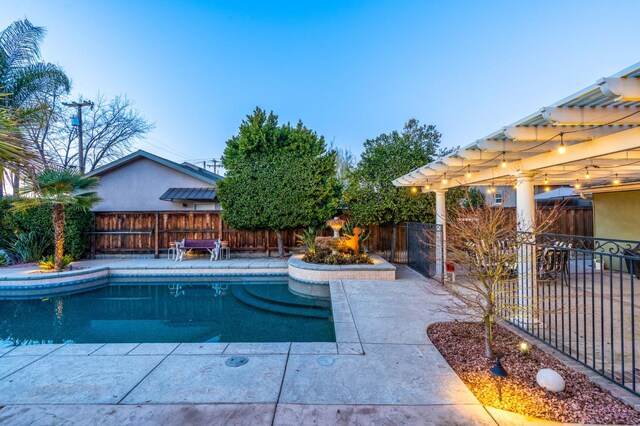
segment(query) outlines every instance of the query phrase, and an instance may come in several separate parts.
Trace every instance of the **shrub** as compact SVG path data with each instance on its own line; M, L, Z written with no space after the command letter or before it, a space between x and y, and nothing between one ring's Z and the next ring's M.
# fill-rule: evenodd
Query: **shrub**
M340 265L365 264L371 264L374 262L365 254L359 254L351 252L334 252L330 249L326 248L318 248L315 253L306 252L302 258L305 262L317 264Z
M302 234L297 235L297 239L299 244L307 249L311 254L315 254L316 250L316 238L317 232L314 228L310 227L308 229L303 231Z
M41 259L45 254L47 250L51 249L52 238L34 231L28 232L18 232L15 236L9 247L9 250L18 261L26 263L35 262Z
M33 231L52 240L53 236L52 213L50 206L38 206L23 212L11 210L14 197L5 197L0 200L0 245L10 248L11 244L19 233L28 233ZM87 212L75 207L67 207L66 212L67 219L65 226L65 252L75 259L80 259L90 250L90 237L88 233L92 226L92 217L91 212ZM53 247L49 246L45 251L43 255L31 261L39 261L42 257L53 253Z
M39 263L39 267L43 269L48 271L55 270L55 260L53 255L49 255L41 260ZM67 268L73 260L71 256L67 254L63 256L60 269L63 270Z

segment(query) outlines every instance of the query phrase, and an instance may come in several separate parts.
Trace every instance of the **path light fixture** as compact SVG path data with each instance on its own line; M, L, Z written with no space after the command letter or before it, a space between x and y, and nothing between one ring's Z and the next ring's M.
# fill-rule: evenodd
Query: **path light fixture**
M519 349L522 354L528 355L529 353L530 348L529 344L525 341L521 341L518 346Z
M500 356L496 357L496 364L492 367L490 371L492 375L498 378L498 382L497 386L499 398L499 401L502 402L502 379L508 377L508 373L500 363Z

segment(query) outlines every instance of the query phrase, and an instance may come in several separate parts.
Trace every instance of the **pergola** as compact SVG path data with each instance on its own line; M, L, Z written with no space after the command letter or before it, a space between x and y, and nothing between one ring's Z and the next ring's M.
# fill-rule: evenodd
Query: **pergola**
M583 193L636 189L640 188L640 63L637 63L578 92L494 132L438 160L425 165L394 180L396 186L420 187L423 192L433 191L436 195L436 220L443 228L443 240L445 233L445 193L448 188L471 185L476 186L513 185L516 190L516 198L518 222L523 229L528 229L535 223L534 185L554 186L563 185L575 187L578 192Z

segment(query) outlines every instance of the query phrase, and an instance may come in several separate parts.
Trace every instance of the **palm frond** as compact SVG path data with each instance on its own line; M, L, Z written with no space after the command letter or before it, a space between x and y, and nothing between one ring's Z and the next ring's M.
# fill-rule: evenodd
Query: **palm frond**
M41 62L30 64L16 71L10 87L6 88L12 92L11 101L13 105L20 106L24 105L34 94L43 93L68 93L71 87L71 83L69 79L62 69L54 64Z
M16 70L36 62L40 57L40 52L39 45L44 37L46 32L44 28L35 26L26 19L15 21L0 33L0 80L4 80L4 77Z

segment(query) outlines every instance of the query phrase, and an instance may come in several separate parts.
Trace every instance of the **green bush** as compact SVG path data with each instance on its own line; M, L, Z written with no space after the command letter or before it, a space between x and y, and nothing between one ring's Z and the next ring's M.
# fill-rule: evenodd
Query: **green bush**
M15 236L8 248L9 251L17 261L27 263L36 262L42 259L47 251L52 247L52 238L36 232L37 231L24 232L20 231Z
M52 271L56 269L55 266L55 260L53 255L49 255L41 260L39 263L39 267L43 269L48 271ZM70 265L73 260L70 255L67 254L62 257L61 271L65 269Z
M19 233L28 233L33 231L42 238L53 239L52 213L51 206L40 206L21 212L11 210L12 202L15 198L5 197L0 200L0 247L9 249L11 244ZM92 226L92 213L69 206L66 210L65 241L64 251L74 259L83 258L90 248L90 237L88 233ZM45 251L44 256L54 253L52 245Z
M357 254L351 251L349 252L334 252L328 248L323 247L316 249L315 254L308 251L304 254L302 260L309 263L319 264L338 265L370 264L374 263L369 256L363 253Z

